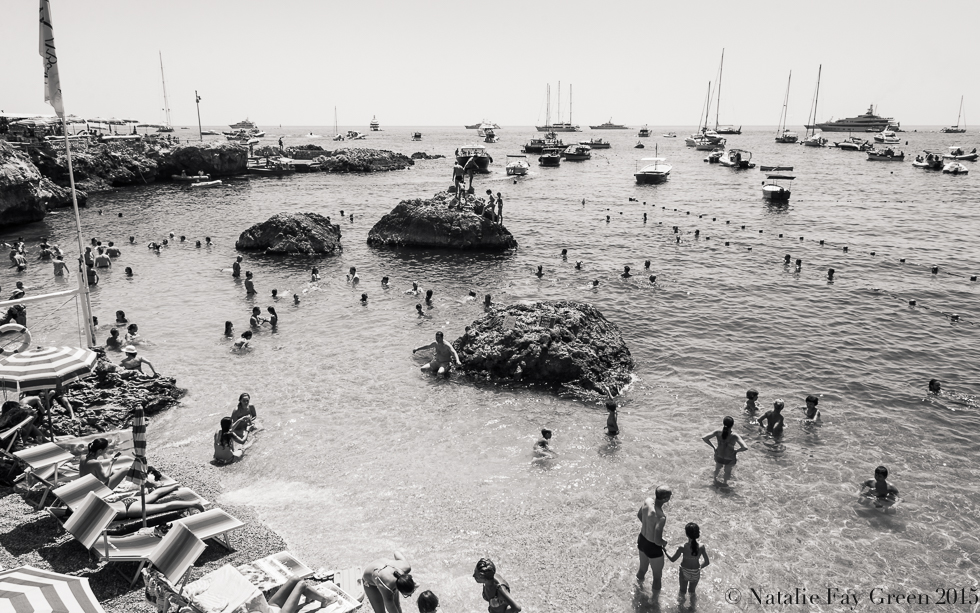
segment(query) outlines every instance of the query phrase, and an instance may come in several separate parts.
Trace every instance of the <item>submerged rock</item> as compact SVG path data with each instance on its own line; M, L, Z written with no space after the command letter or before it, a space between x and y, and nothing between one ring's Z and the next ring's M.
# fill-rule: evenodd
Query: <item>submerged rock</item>
M27 155L11 147L7 142L0 140L0 227L43 220L48 209L72 204L70 189L62 188L43 176ZM84 205L88 196L83 192L78 190L77 194L79 205Z
M372 172L401 170L414 165L414 161L403 154L385 150L354 148L343 148L332 151L326 151L316 160L322 164L324 170L328 172Z
M457 202L454 195L440 191L428 200L417 199L401 201L394 209L379 220L369 232L367 240L368 244L375 247L412 247L469 250L500 251L518 247L513 235L502 225L477 212L487 203L483 199L466 196L464 202Z
M424 159L422 160L443 159L447 156L439 154L430 154L423 152L416 152L411 155L412 160Z
M330 218L314 213L296 213L292 214L280 213L261 223L253 226L241 234L236 244L236 248L242 250L263 250L268 254L330 254L343 249L340 243L341 235L340 225L330 223Z
M573 301L546 301L529 304L517 304L504 307L491 307L487 314L472 323L467 332L453 342L464 372L493 380L529 382L558 387L563 391L582 396L604 394L607 386L615 392L629 383L634 362L617 326L609 321L592 305Z

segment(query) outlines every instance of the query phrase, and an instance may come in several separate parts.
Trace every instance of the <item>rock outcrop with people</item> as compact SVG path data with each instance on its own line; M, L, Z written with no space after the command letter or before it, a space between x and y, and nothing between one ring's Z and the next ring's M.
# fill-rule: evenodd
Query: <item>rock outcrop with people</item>
M542 384L554 387L565 393L586 397L604 394L607 387L614 392L629 384L634 361L617 326L605 318L600 311L590 304L572 301L545 301L533 303L521 303L500 307L491 306L485 315L472 323L464 334L453 342L461 361L462 370L470 375L491 380Z
M314 213L280 213L261 223L254 225L240 234L235 247L240 250L261 250L268 254L332 254L342 250L340 225L331 223L330 218Z
M501 251L517 247L517 241L504 225L495 221L488 215L478 214L487 203L484 199L467 195L460 203L454 195L447 192L439 192L429 199L404 200L375 224L368 234L367 243L375 247L441 248L463 250Z
M72 202L70 190L57 185L42 175L27 155L11 147L7 142L0 140L0 227L29 223L44 219L48 209L65 206L70 206ZM88 196L80 190L77 194L79 205L84 205Z

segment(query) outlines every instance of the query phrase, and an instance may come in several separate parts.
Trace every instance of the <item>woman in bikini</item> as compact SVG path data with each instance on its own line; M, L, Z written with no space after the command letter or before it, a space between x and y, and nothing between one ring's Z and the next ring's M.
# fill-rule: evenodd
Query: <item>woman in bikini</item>
M737 453L748 449L739 434L731 432L735 420L730 416L726 416L723 421L723 429L715 431L703 437L703 441L714 449L714 456L716 464L713 479L715 483L727 484L737 460ZM718 482L718 474L724 467L724 481ZM717 445L711 444L713 440L717 441Z
M415 592L417 586L411 574L411 566L400 552L395 551L392 559L381 559L371 563L365 569L363 575L363 588L375 613L402 613L398 593L407 599Z
M484 600L488 602L488 613L517 613L521 611L521 607L514 601L510 593L510 587L506 579L497 573L494 563L486 558L481 558L477 563L473 576L475 580L483 585L482 594Z
M91 474L110 489L115 489L125 477L128 471L128 467L114 467L115 463L122 455L119 451L110 459L100 459L100 456L104 456L108 448L109 442L106 438L98 438L89 443L87 455L80 461L79 476ZM127 457L123 459L133 459Z
M238 404L231 415L232 425L232 429L237 436L243 437L247 431L254 427L254 422L257 418L256 410L254 405L250 404L250 395L247 393L242 393L239 398Z
M220 429L214 433L214 459L219 465L228 464L242 457L243 453L242 448L235 446L244 444L247 437L247 431L240 436L233 430L233 422L231 417L226 417L221 419L220 424Z
M683 599L685 592L691 593L692 606L694 604L696 587L700 579L701 570L709 565L710 561L705 547L698 544L697 540L700 536L700 530L698 524L692 522L685 525L685 533L689 539L687 543L677 549L673 555L667 557L672 561L676 561L678 557L683 556L679 573L680 592L679 596ZM704 562L699 562L703 556Z

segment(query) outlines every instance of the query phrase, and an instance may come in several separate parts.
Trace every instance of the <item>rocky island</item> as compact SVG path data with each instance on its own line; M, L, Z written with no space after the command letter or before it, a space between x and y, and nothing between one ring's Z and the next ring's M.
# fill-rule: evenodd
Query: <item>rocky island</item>
M440 248L466 250L502 251L518 247L514 236L502 225L477 212L487 203L484 199L467 195L462 202L456 202L455 196L447 192L439 192L430 199L404 200L375 224L368 234L367 243L374 247Z
M332 224L329 218L315 213L296 213L292 214L280 213L261 223L254 225L240 234L239 238L236 242L236 250L261 250L268 254L332 254L341 250L341 232L339 224Z

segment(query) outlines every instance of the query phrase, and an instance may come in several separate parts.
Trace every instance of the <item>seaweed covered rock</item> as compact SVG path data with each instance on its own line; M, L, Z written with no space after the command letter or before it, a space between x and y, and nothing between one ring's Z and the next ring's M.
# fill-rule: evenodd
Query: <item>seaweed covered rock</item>
M401 170L414 165L414 160L402 154L386 150L381 150L357 148L343 148L332 151L326 151L317 159L322 165L324 172L372 172Z
M229 142L210 142L208 143L190 143L177 146L162 158L160 165L160 174L163 179L169 180L172 175L178 175L185 171L188 175L196 174L200 171L213 177L220 177L246 173L248 154L247 148L243 145Z
M369 232L367 241L369 245L376 247L444 248L463 250L501 251L517 247L517 242L512 235L503 225L492 220L490 214L481 214L486 203L484 199L467 196L461 203L449 192L441 192L427 200L416 199L402 201L394 209L379 220Z
M261 223L255 225L240 234L235 248L242 250L262 250L268 254L331 254L343 249L340 243L341 235L340 225L332 224L329 218L315 213L280 213Z
M27 155L16 150L4 141L0 140L0 227L42 220L45 216L48 209L63 206L70 206L72 202L70 190L59 186L43 176ZM78 192L79 205L85 205L86 197L85 192Z
M494 380L505 380L538 383L557 387L563 391L582 396L606 393L604 388L617 389L629 384L634 362L617 326L609 321L592 305L573 301L545 301L491 308L483 317L473 322L465 334L453 342L465 373Z

